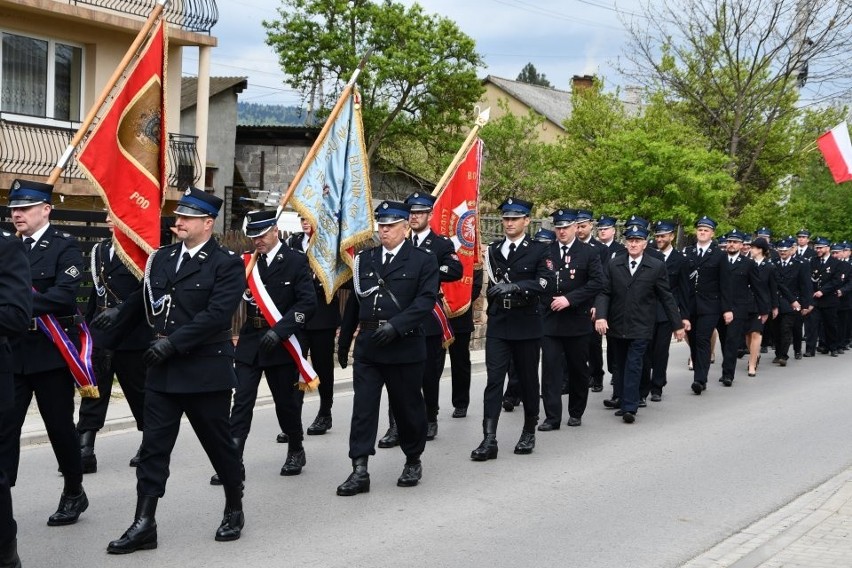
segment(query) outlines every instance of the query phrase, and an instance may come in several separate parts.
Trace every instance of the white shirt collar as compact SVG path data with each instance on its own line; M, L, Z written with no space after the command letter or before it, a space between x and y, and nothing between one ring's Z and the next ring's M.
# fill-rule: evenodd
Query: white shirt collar
M47 231L50 226L50 223L46 223L43 227L34 232L30 237L34 240L32 247L34 247L36 243L40 240Z
M738 253L734 255L728 255L728 259L730 263L732 263L736 261L739 258L740 254L741 253Z
M283 243L279 239L276 245L267 253L266 254L267 262L269 262L273 259L274 259L278 252L281 248Z
M387 253L391 253L395 258L403 245L406 241L404 240L397 245L394 249L390 250L387 249L383 246L382 262L384 262L384 259Z
M191 258L194 258L195 256L208 241L209 243L209 238L208 240L190 249L186 247L185 243L182 244L181 253L181 257L183 257L183 253L188 252Z
M422 244L429 234L431 230L431 227L427 226L423 231L414 233L413 232L412 237L416 235L418 239L418 246Z
M578 239L574 238L569 242L564 244L560 242L558 244L561 250L562 247L566 247L569 249L571 248L576 241Z

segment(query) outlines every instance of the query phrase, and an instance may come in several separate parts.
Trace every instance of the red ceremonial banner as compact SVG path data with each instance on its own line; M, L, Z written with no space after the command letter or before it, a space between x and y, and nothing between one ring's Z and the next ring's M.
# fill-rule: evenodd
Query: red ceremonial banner
M474 266L479 260L479 233L478 229L479 201L479 184L483 144L481 139L476 139L445 188L439 196L433 207L433 215L430 225L435 232L450 238L463 265L463 275L460 281L441 283L448 317L457 317L470 308Z
M100 120L90 133L77 158L80 166L96 187L107 205L110 216L115 225L114 238L117 253L131 272L141 279L149 255L160 245L160 215L166 183L166 143L164 82L167 48L167 36L164 19L160 19L136 60L128 69L124 83L118 87Z

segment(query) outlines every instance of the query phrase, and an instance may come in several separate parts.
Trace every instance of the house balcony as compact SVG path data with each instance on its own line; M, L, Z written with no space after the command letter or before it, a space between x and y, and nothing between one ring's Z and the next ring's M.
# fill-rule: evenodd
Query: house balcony
M48 177L56 163L75 134L76 128L47 126L11 120L0 113L0 175L9 174L15 177ZM201 178L203 170L197 149L197 137L183 134L168 133L167 176L169 188L173 190L182 190L192 185L197 185ZM81 193L94 194L94 190L89 183L75 183L75 180L87 180L79 167L75 154L67 164L61 179L77 188L81 188Z
M165 17L167 22L187 31L202 33L209 33L218 20L219 15L215 0L171 0L165 11ZM77 5L90 6L124 15L132 15L144 18L148 16L156 4L156 0L64 0L71 5Z

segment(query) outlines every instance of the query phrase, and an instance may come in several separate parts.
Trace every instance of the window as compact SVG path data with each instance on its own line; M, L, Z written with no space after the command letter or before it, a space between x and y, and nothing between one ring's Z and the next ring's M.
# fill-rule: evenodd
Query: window
M0 69L0 111L9 113L67 121L79 121L81 116L82 72L83 51L81 47L64 44L59 42L3 32L0 44L0 55L2 62Z

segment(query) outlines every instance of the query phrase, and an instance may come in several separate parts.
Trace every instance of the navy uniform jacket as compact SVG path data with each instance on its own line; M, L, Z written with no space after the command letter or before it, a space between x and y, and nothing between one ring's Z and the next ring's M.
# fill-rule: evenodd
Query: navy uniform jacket
M661 251L648 247L645 251L646 253L652 250L659 255L665 264L669 280L670 289L680 311L680 320L689 319L689 310L686 292L690 284L688 270L689 265L684 254L673 248L667 259ZM668 316L662 304L658 302L657 309L656 323L660 323L668 321Z
M698 250L696 246L687 247L684 251L688 264L688 274L690 282L685 294L691 315L720 315L725 312L732 311L732 289L730 283L730 272L727 268L728 256L726 252L711 244L702 258L698 258Z
M476 299L481 295L483 283L483 270L480 268L474 268L473 275L473 280L471 294L471 303L468 309L462 314L448 320L455 334L468 333L473 333L475 330L475 325L473 315L474 312L473 305Z
M604 286L604 276L599 254L587 244L576 238L567 251L567 258L562 253L562 244L557 241L549 244L549 256L553 260L555 276L553 287L542 296L542 305L544 313L544 334L550 336L578 336L593 333L594 328L590 312L596 297ZM550 309L551 300L556 296L564 296L570 303L568 308L555 312Z
M610 248L605 245L592 236L586 244L599 254L602 269L605 276L607 273L609 262L613 256L613 253L618 251L611 251Z
M746 318L751 313L756 313L760 315L769 314L770 308L768 284L761 282L757 264L751 259L739 255L732 264L726 258L724 268L728 269L731 289L733 293L733 298L731 304L731 310L736 318Z
M670 291L668 275L664 262L643 253L642 261L637 265L635 273L631 276L628 264L629 255L618 255L610 261L609 274L604 289L596 301L596 315L598 319L606 319L609 329L606 335L623 339L652 339L655 327L656 303L662 303L674 331L683 327L678 307Z
M847 310L852 308L852 280L852 264L846 261L840 260L838 262L838 270L841 274L841 285L838 289L842 294L839 299L838 309L843 310Z
M806 247L804 253L799 254L798 250L798 246L796 246L796 251L793 257L799 259L809 261L817 256L814 249L810 247Z
M439 283L456 281L461 279L463 275L463 267L452 242L448 237L436 234L434 231L430 230L425 238L418 244L418 248L422 249L435 255L438 261L439 269ZM442 330L436 318L430 313L423 322L425 335L430 336L442 335ZM440 283L437 295L441 298Z
M760 285L760 287L766 296L767 307L771 310L779 308L778 299L782 292L779 288L778 284L776 267L769 258L765 258L757 265ZM758 313L757 298L757 294L755 294L755 302L753 303L751 313ZM785 290L784 293L789 295ZM762 313L770 313L768 312L759 312Z
M487 252L492 273L497 282L512 282L520 287L520 292L501 295L488 298L488 317L486 337L514 340L540 339L544 333L540 296L555 284L555 275L553 271L553 263L549 255L549 244L536 242L525 236L518 246L511 260L507 260L502 254L501 249L505 239L492 242L489 246ZM490 289L496 282L489 282Z
M145 310L157 336L167 336L178 352L161 364L149 368L146 378L146 388L165 393L194 393L227 390L237 386L233 365L234 348L231 338L231 321L245 288L245 268L240 258L217 243L212 237L192 259L182 264L180 274L176 274L176 268L181 249L180 243L163 247L154 252L151 258L149 275L151 296L143 285L143 293L134 293L125 302L121 310L118 326L123 329L136 324ZM166 295L171 295L171 301L165 300L159 315L152 314L151 297L155 302Z
M87 307L86 318L88 323L99 313L107 308L120 306L131 294L140 290L143 283L127 269L116 252L111 260L109 251L112 244L112 239L105 239L93 247L91 255L93 260L94 272L92 276L94 284L91 291ZM150 346L152 338L151 329L144 320L140 320L134 328L126 333L118 334L116 328L101 329L89 327L94 346L120 351L143 350ZM101 287L102 295L98 293L98 287Z
M358 302L357 309L347 309L347 315L356 316L362 323L355 343L354 358L358 360L382 364L415 363L425 360L426 350L423 322L431 313L436 301L439 284L438 262L435 256L422 249L414 247L406 240L389 265L383 266L383 246L373 247L359 252L356 257L357 281L349 302ZM372 338L374 326L379 322L386 322L391 324L399 336L386 346L376 346ZM365 295L359 297L358 291ZM344 322L344 326L353 324Z
M842 273L839 266L839 261L829 256L824 264L820 258L815 256L811 261L811 277L814 292L821 291L823 295L821 298L814 298L814 303L817 308L825 308L838 307L840 302L836 292L844 285L841 279Z
M50 313L61 318L77 315L77 296L83 273L83 258L75 238L51 225L28 254L32 284L36 291L33 295L33 318ZM17 374L29 374L64 368L67 366L59 351L53 343L43 332L37 330L27 332L12 338L13 364L13 372ZM65 327L69 337L79 350L78 325L70 325Z
M0 390L3 394L0 398L0 412L9 409L14 401L13 392L12 354L9 338L26 334L32 315L33 296L29 265L24 246L21 240L4 231L0 231Z
M284 340L298 331L312 316L318 302L306 256L282 245L261 278L266 289L282 316L272 329ZM235 352L235 358L237 362L264 367L287 364L294 365L295 361L283 345L269 353L259 351L259 339L268 331L268 327L257 328L254 324L255 318L264 318L254 302L245 299L247 319L241 329ZM257 264L253 270L260 270Z
M304 325L303 329L309 330L336 329L340 323L340 305L339 298L337 293L333 296L331 302L327 303L325 297L325 291L322 283L311 270L312 280L312 284L315 290L316 300L316 308L311 316ZM302 247L304 233L299 232L291 234L286 243L289 248L300 253L307 253Z
M813 291L810 278L809 264L794 256L793 255L785 268L780 259L774 263L776 267L776 277L779 292L778 301L779 314L793 313L792 302L797 300L803 310L813 305Z

